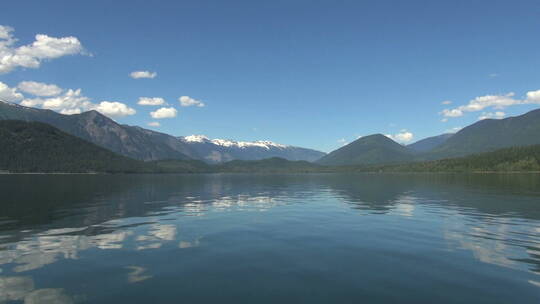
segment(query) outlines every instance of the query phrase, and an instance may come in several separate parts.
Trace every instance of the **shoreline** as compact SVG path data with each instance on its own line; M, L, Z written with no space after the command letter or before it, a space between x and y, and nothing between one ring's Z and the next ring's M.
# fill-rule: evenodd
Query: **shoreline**
M119 172L115 173L101 172L4 172L0 171L0 175L165 175L184 174L193 175L216 174L244 174L248 175L251 174L255 175L272 174L304 175L315 174L393 174L540 174L540 171L465 171L461 172L445 171L436 172L416 171L374 172L376 171L321 171L299 172L145 172L135 173Z

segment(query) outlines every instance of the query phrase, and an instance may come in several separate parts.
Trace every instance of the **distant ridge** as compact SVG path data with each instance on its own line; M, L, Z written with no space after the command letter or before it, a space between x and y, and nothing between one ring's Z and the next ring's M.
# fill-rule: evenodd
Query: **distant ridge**
M430 137L423 139L411 144L407 145L408 148L417 152L427 152L441 145L454 135L454 133L446 133L436 136Z
M428 159L435 159L464 156L474 153L488 152L503 148L517 146L524 146L540 144L540 108L518 116L501 119L488 119L482 120L462 129L441 145L432 150L426 157Z

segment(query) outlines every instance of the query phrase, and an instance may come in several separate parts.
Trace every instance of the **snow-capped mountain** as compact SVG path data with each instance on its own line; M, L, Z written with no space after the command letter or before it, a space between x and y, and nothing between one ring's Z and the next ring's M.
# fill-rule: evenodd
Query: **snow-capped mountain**
M217 139L210 139L205 136L197 135L182 137L177 137L135 126L121 125L96 111L90 111L72 115L66 115L47 110L27 107L7 102L0 101L0 120L13 120L36 121L49 124L69 134L76 136L122 155L141 160L180 159L197 159L212 163L218 163L233 160L255 160L273 157L280 157L290 160L300 160L315 161L326 154L315 150L277 144L269 141L248 142Z
M273 157L281 157L290 160L298 160L315 161L326 154L315 150L286 145L276 143L269 141L255 141L251 142L243 141L237 141L221 139L211 139L203 135L190 135L192 136L179 137L179 139L195 151L202 160L212 163L219 163L237 159L242 160L255 160Z

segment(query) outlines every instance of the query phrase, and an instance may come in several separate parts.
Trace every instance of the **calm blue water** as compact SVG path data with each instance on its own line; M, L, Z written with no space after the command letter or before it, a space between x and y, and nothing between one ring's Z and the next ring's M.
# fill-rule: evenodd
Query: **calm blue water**
M347 303L540 303L540 175L313 175L120 175L116 176L60 175L0 175L0 303Z

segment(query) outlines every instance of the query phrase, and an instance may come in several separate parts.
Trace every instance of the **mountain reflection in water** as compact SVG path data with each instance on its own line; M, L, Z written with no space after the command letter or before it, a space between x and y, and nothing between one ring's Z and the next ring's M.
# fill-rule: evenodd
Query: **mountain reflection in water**
M189 302L212 302L219 299L266 302L291 300L317 302L363 300L375 302L391 302L396 300L454 302L458 299L480 303L504 302L510 300L526 303L540 299L540 175L380 175L376 174L246 175L219 175L0 175L2 206L0 216L0 303L8 301L36 303L37 299L50 299L55 303L90 302L144 302L150 299L168 302L182 295Z

